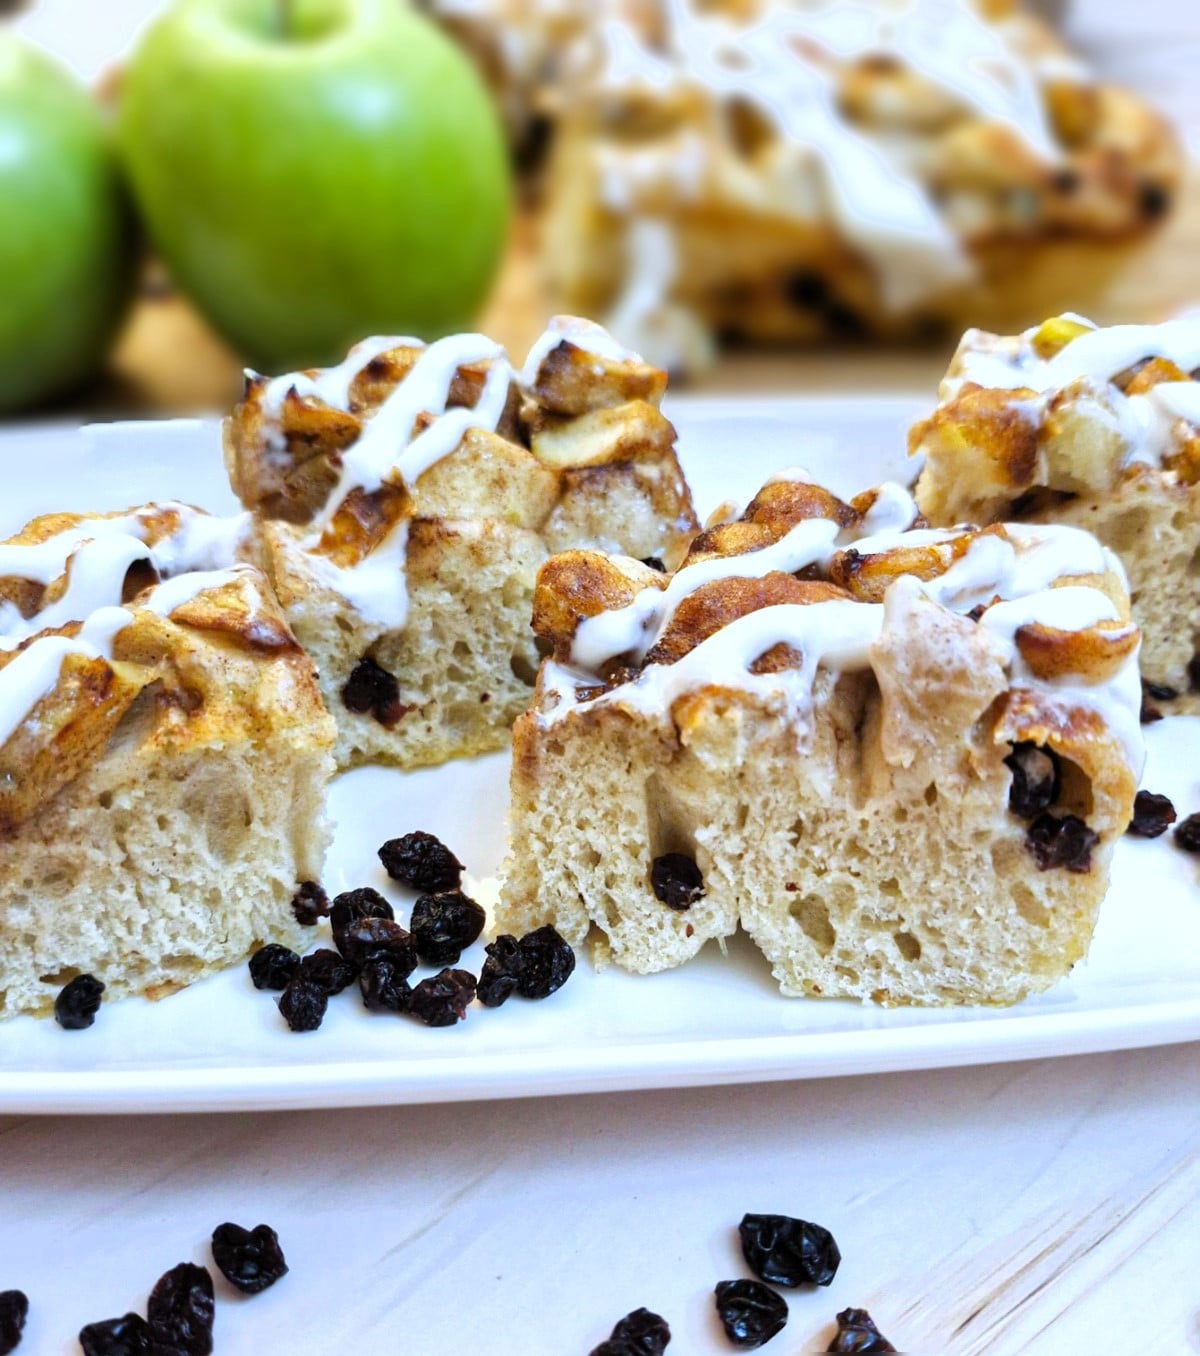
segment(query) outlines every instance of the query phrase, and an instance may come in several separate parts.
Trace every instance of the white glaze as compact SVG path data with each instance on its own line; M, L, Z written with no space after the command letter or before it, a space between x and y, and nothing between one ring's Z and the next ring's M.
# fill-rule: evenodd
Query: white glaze
M535 385L542 365L548 355L565 342L582 351L614 363L634 362L641 363L642 359L638 353L620 343L602 326L590 320L566 315L557 315L550 318L546 329L531 347L520 373L520 384L527 390Z

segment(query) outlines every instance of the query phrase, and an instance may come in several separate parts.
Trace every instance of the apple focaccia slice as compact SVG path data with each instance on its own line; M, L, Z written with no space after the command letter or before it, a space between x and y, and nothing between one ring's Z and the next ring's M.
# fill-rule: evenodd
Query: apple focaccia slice
M965 334L941 386L939 406L909 432L910 451L926 458L916 491L923 513L940 526L964 520L1059 522L1087 528L1119 555L1128 574L1134 614L1143 632L1142 674L1164 700L1195 685L1195 658L1200 645L1200 601L1194 585L1200 542L1200 318L1147 326L1096 327L1076 316L1060 316L1015 336L1003 337L972 329Z
M298 945L305 935L289 907L298 882L319 878L327 835L322 796L332 765L333 724L322 706L310 661L299 647L262 572L242 559L248 545L247 516L221 521L174 503L97 516L53 515L38 519L0 547L0 1017L47 1010L61 987L77 974L93 973L114 997L135 992L155 998L241 959L268 939Z
M742 927L765 953L785 994L854 997L890 1004L1009 1003L1058 981L1087 950L1116 838L1126 829L1141 765L1136 630L1116 559L1085 532L1060 526L926 529L906 492L889 485L847 503L791 476L767 484L740 519L702 532L674 575L661 575L625 558L567 551L540 568L533 624L546 650L534 706L514 727L512 837L497 925L516 934L549 922L576 945L592 934L598 954L640 974L675 966Z
M659 410L666 377L584 320L555 319L518 373L498 345L478 335L458 336L429 345L380 337L357 347L339 368L248 382L244 399L226 425L226 456L234 489L255 515L260 553L296 634L316 660L325 700L338 721L337 759L341 766L372 760L415 766L500 747L529 698L539 660L529 619L536 569L551 552L583 544L672 565L697 527L688 490L674 452L674 430Z

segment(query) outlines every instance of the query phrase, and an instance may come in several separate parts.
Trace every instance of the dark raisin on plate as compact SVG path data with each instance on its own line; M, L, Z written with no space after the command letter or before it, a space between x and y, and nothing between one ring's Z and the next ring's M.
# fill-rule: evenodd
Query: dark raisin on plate
M1031 823L1027 831L1027 844L1041 870L1063 868L1076 873L1086 873L1091 868L1091 853L1100 837L1076 816L1066 815L1060 818L1044 813Z
M371 1011L408 1012L413 990L407 981L411 970L389 953L376 953L363 964L358 978L364 1006Z
M1174 806L1170 799L1166 796L1143 790L1137 792L1134 803L1133 816L1127 830L1130 835L1147 838L1160 837L1177 818Z
M862 1353L895 1352L896 1348L879 1331L871 1316L865 1309L848 1308L835 1315L839 1330L825 1351L833 1353Z
M787 1323L788 1311L786 1300L760 1281L740 1279L720 1282L715 1288L715 1300L717 1312L729 1342L738 1349L752 1349L760 1347L777 1335Z
M394 958L398 966L407 968L405 973L411 973L418 961L416 946L410 933L400 924L392 920L371 917L357 919L335 932L335 943L342 955L355 966L360 966L376 953L386 953Z
M0 1356L7 1356L19 1346L27 1319L29 1306L28 1297L20 1290L7 1290L0 1293Z
M295 975L300 965L300 958L298 954L285 946L271 943L263 946L254 952L249 961L249 972L255 988L259 990L282 991Z
M421 831L415 831L385 842L378 850L378 855L387 873L392 879L426 893L436 893L459 888L463 865L451 851L434 835Z
M328 948L320 948L301 959L298 972L301 978L317 985L331 997L342 992L358 978L358 967L336 951Z
M689 856L679 853L668 853L654 859L651 866L651 885L656 898L674 910L681 911L687 909L704 894L703 877L695 861Z
M410 924L413 938L420 958L428 964L455 965L463 951L478 939L486 923L486 913L481 906L458 889L432 894L422 894L414 903Z
M184 1261L162 1275L149 1295L147 1317L156 1352L159 1347L166 1347L172 1356L209 1356L213 1349L214 1293L212 1278L206 1267Z
M784 1215L747 1213L738 1226L743 1255L749 1267L761 1280L785 1287L794 1287L804 1284L828 1286L834 1278L841 1260L840 1251L831 1233L820 1225Z
M328 1003L328 993L316 983L297 975L282 992L278 1001L279 1010L292 1032L309 1032L319 1028L324 1018Z
M328 895L319 883L307 880L298 886L292 901L292 911L298 922L304 926L313 926L323 917L328 916L330 909L330 903Z
M574 971L576 962L574 951L552 925L546 925L523 936L518 943L520 950L520 968L517 978L516 991L522 998L540 1000L550 996L563 986Z
M236 1288L246 1294L256 1294L270 1287L289 1271L275 1230L262 1223L249 1230L234 1223L227 1222L218 1226L212 1233L211 1248L214 1261L224 1277Z
M1030 742L1014 743L1011 753L1003 760L1013 773L1009 796L1009 807L1013 813L1024 819L1033 819L1047 809L1057 798L1061 789L1061 772L1058 760L1053 751Z
M482 968L477 987L477 996L483 1005L492 1008L499 1007L516 991L522 968L522 953L519 940L511 934L500 934L486 948L487 958Z
M408 1012L427 1026L436 1027L452 1026L465 1017L467 1007L475 996L476 982L472 975L460 969L445 968L435 976L423 980L413 988L409 1001Z
M1176 827L1173 836L1174 843L1183 850L1192 853L1200 853L1200 812L1186 816Z
M62 1028L69 1030L79 1030L91 1027L101 1004L105 984L90 974L82 974L69 981L55 998L54 1007L55 1019Z
M122 1317L104 1320L86 1325L79 1333L78 1338L83 1356L157 1356L157 1350L154 1346L150 1327L144 1318L135 1313L128 1313Z
M591 1356L642 1356L662 1356L671 1340L670 1328L666 1320L656 1313L643 1307L629 1313L615 1324L609 1339L596 1348Z
M335 936L338 931L357 919L367 917L394 919L394 911L390 903L377 891L370 887L362 887L340 893L334 898L329 913L331 928Z

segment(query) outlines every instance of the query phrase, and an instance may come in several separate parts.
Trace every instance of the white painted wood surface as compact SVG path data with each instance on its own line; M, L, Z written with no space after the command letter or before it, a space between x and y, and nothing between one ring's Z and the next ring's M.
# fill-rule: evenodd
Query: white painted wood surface
M117 1120L0 1120L0 1288L25 1287L33 1301L27 1351L60 1356L82 1323L140 1306L158 1273L182 1259L206 1260L206 1236L223 1219L278 1228L293 1270L273 1291L246 1301L220 1287L216 1347L221 1356L297 1353L486 1353L490 1356L585 1356L621 1314L644 1303L668 1316L675 1335L669 1356L729 1352L712 1315L711 1286L742 1274L734 1226L746 1210L798 1212L833 1229L845 1258L829 1290L792 1294L789 1327L765 1349L786 1356L825 1349L838 1308L866 1305L901 1350L957 1356L1177 1356L1200 1349L1200 1045L945 1072L752 1087L388 1110Z

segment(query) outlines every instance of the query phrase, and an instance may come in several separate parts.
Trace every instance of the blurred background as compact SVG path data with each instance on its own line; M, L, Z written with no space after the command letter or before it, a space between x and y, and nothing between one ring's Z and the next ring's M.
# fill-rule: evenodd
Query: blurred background
M1200 301L1200 6L1180 0L1044 0L1021 7L1006 0L452 0L122 0L0 0L0 409L8 417L134 417L225 410L238 396L244 365L275 371L334 361L366 333L435 334L475 326L501 340L518 363L552 311L591 313L694 390L728 393L932 390L965 325L1016 329L1068 308L1103 322L1158 319Z

